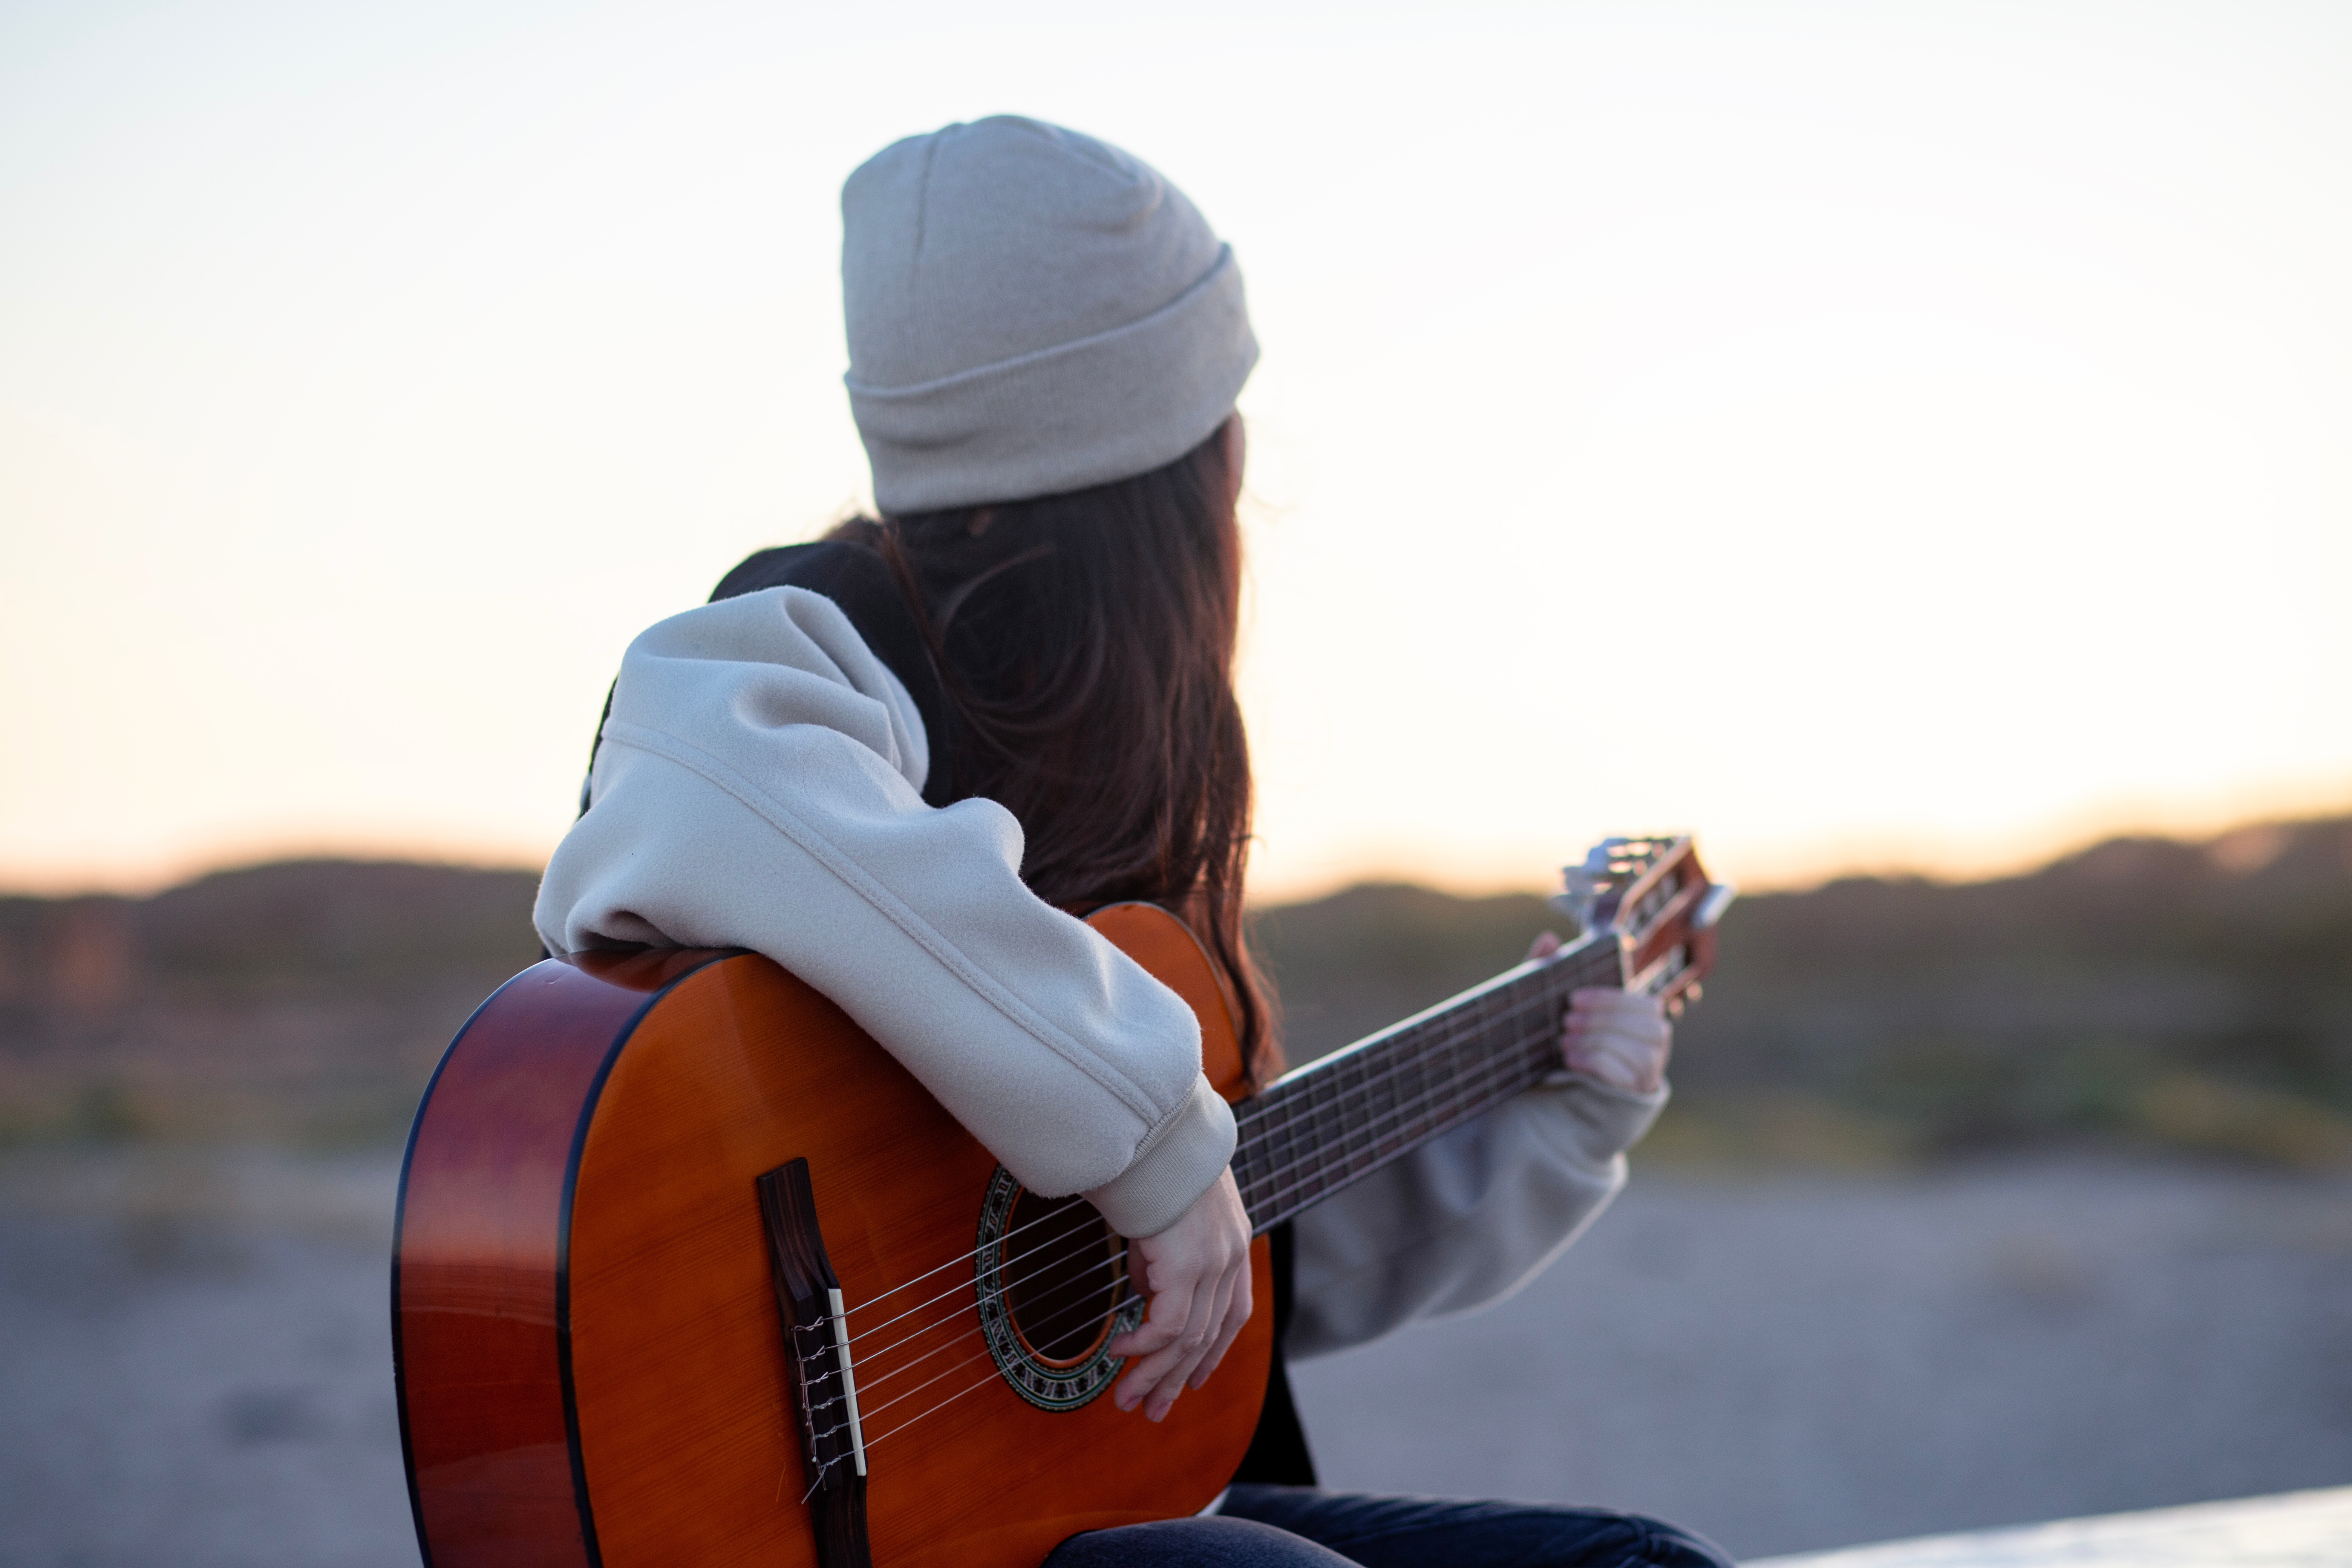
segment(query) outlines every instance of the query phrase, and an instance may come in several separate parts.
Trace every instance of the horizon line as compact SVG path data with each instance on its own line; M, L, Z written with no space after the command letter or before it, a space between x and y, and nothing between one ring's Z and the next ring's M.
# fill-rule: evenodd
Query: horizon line
M474 851L348 841L256 849L248 854L190 858L164 871L134 877L72 876L17 878L0 867L0 900L27 900L57 903L104 899L142 901L217 877L290 865L403 866L537 876L542 868L523 856L484 848ZM2202 829L2123 826L2069 837L2064 847L1969 867L1904 864L1899 858L1861 857L1808 876L1759 879L1745 888L1751 896L1808 892L1845 881L1916 882L1954 887L2015 879L2070 860L2110 843L2161 842L2210 850L2232 839L2253 839L2238 858L2243 869L2256 869L2272 857L2260 852L2259 836L2352 820L2352 804L2328 810L2263 814ZM1269 897L1248 899L1250 908L1267 909L1310 903L1364 888L1412 888L1465 900L1546 894L1537 884L1503 879L1444 879L1398 865L1367 864L1355 871L1281 887Z

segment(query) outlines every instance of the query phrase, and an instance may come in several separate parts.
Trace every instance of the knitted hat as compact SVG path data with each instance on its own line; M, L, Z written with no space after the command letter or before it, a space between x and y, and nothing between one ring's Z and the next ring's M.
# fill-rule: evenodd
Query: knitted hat
M845 184L843 273L853 415L870 458L877 507L898 514L1052 494L1140 474L1176 459L1224 422L1257 357L1236 261L1186 196L1145 163L1096 139L1033 120L996 117L896 142L858 168Z

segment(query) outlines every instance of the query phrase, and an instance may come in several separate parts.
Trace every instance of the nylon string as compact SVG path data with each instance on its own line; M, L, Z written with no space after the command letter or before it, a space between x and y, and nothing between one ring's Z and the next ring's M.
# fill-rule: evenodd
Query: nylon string
M1442 1097L1452 1096L1458 1110L1465 1089L1482 1092L1494 1085L1502 1072L1520 1066L1516 1060L1534 1041L1524 1037L1483 1058L1475 1072L1457 1075L1363 1121L1356 1131L1368 1135L1379 1133L1402 1119L1410 1121L1418 1109ZM1311 1150L1287 1163L1278 1163L1249 1174L1252 1192L1259 1192L1266 1184L1303 1170L1307 1173L1265 1195L1276 1199L1296 1192L1318 1176L1328 1174L1343 1162L1328 1162L1329 1150ZM1549 997L1532 994L1509 1006L1503 1018L1464 1020L1467 1026L1435 1039L1447 1049L1459 1045L1472 1032L1489 1037L1497 1032L1497 1025L1545 1005ZM1000 1283L994 1293L999 1296L1039 1276L1059 1262L1101 1243L1091 1237L1080 1237L1045 1262ZM875 1361L912 1342L960 1320L968 1308L961 1306L866 1353ZM972 1282L961 1281L947 1290L852 1337L853 1344L936 1303L961 1294ZM1384 1077L1395 1077L1407 1065L1425 1065L1434 1049L1425 1046L1410 1062L1391 1063ZM1046 1241L1016 1256L1029 1259L1055 1245ZM1345 1092L1368 1093L1373 1084L1350 1085ZM1344 1155L1344 1163L1351 1165L1360 1151L1352 1151ZM1345 1101L1325 1101L1324 1110ZM1020 1228L1024 1230L1043 1222L1042 1218ZM966 1257L977 1257L984 1248L976 1248ZM852 1307L845 1312L845 1318L859 1310ZM1254 1123L1251 1133L1259 1133Z
M1344 1172L1350 1177L1362 1173L1351 1168L1366 1154L1374 1156L1373 1166L1407 1150L1382 1150L1383 1131L1441 1098L1451 1098L1447 1111L1467 1114L1485 1109L1488 1091L1536 1064L1527 1058L1532 1046L1549 1044L1549 1023L1534 1035L1519 1034L1500 1049L1484 1052L1474 1068L1463 1071L1456 1052L1475 1035L1490 1040L1517 1024L1529 1010L1565 1004L1556 982L1560 965L1530 975L1541 983L1506 1001L1508 992L1489 993L1451 1017L1442 1015L1398 1044L1406 1049L1388 1060L1339 1068L1355 1078L1334 1078L1330 1093L1319 1098L1309 1086L1247 1120L1244 1150L1270 1152L1274 1137L1327 1129L1353 1099L1361 1107L1380 1089L1391 1088L1408 1070L1428 1071L1442 1053L1455 1057L1445 1079L1349 1125L1337 1159L1328 1146L1309 1149L1250 1173L1250 1186L1264 1201L1282 1199L1316 1179ZM950 1268L967 1263L1027 1230L1063 1215L1057 1211L1039 1217L844 1310L845 1319ZM954 1325L980 1303L976 1280L973 1301L866 1353L868 1366L925 1335ZM1104 1244L1097 1237L1081 1237L1070 1247L1057 1248L1055 1258L1001 1282L988 1294L1000 1300L1018 1285L1040 1277L1056 1263ZM869 1447L996 1379L993 1373L866 1441ZM872 1409L873 1415L894 1406L986 1354L985 1347ZM851 1337L853 1344L968 1288L962 1282ZM1058 1320L1129 1282L1122 1275L1054 1312L1036 1326ZM862 1382L871 1389L954 1347L952 1342ZM1046 1240L1005 1259L1005 1268L1055 1247ZM1113 1313L1147 1298L1131 1296L1108 1309ZM801 1353L804 1362L829 1354L830 1346ZM1296 1177L1266 1192L1267 1183ZM842 1429L844 1424L826 1428L822 1436ZM835 1398L815 1407L821 1410L841 1401ZM1312 1087L1312 1077L1297 1081ZM1571 982L1589 978L1578 972Z

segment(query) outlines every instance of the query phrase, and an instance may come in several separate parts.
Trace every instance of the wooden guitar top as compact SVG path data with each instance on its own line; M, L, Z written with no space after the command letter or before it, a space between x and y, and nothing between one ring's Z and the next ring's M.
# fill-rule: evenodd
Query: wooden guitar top
M1156 1426L1100 1395L1073 1409L1044 1409L1001 1374L982 1335L972 1252L996 1161L835 1005L766 959L745 953L658 952L528 969L485 1004L451 1047L419 1111L404 1174L393 1271L395 1363L411 1494L426 1562L436 1568L818 1563L793 1378L755 1182L788 1162L804 1158L823 1240L845 1300L867 1467L865 1508L875 1563L1026 1568L1078 1531L1195 1512L1228 1480L1254 1432L1272 1355L1270 1262L1263 1237L1253 1247L1258 1312L1205 1388L1188 1392ZM1215 969L1181 921L1151 905L1116 905L1091 922L1190 1003L1202 1018L1205 1070L1229 1100L1246 1084Z

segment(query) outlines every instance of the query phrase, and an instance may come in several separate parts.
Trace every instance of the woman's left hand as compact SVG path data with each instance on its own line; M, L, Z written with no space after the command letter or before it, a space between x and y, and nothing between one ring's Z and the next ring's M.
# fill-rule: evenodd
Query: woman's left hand
M1659 1089L1673 1045L1671 1028L1657 997L1595 986L1573 992L1560 1042L1566 1067L1624 1089L1647 1094ZM1546 931L1531 946L1529 959L1544 958L1560 948L1559 937Z

